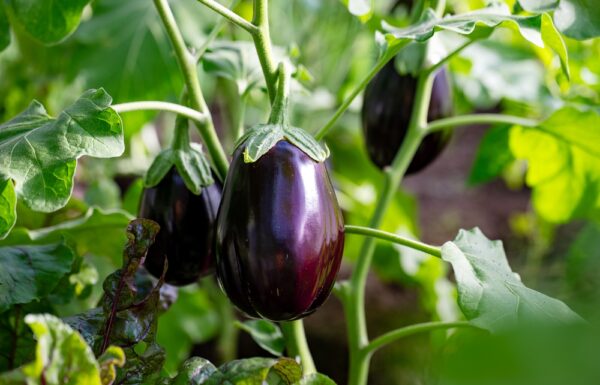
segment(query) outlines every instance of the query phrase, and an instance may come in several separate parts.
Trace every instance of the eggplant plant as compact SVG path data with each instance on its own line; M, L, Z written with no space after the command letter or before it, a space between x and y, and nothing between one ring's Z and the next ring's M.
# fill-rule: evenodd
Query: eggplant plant
M378 351L429 333L418 345L436 362L406 383L439 377L440 383L561 383L588 384L597 380L595 325L596 251L600 205L600 69L596 63L600 45L600 15L590 2L580 0L500 1L481 8L472 1L425 0L376 2L349 0L338 2L235 0L229 5L213 0L140 0L56 1L0 2L0 184L0 384L335 384L365 385L398 381L394 367L388 377L369 368ZM435 213L435 221L452 227L457 237L437 245L419 240L415 206L404 189L403 178L444 160L451 135L455 146L469 146L459 131L491 125L482 139L469 182L482 183L502 176L512 187L525 184L531 192L527 212L510 220L512 227L535 242L512 270L502 242L488 239L479 228L461 230L455 214L460 208ZM367 288L369 275L402 290L415 290L423 311L373 327ZM303 319L319 316L328 304L338 303L348 341L336 354L312 354L311 328L306 334ZM238 330L247 332L268 357L237 357ZM564 259L557 257L566 247L551 247L563 231L578 234ZM538 278L564 270L565 285L544 285ZM498 373L496 362L516 363L517 373ZM325 364L331 359L348 372L342 376ZM337 332L333 316L326 325L331 334ZM213 340L208 352L194 345ZM550 291L557 299L524 285ZM211 357L190 356L193 350ZM346 351L348 360L336 361Z

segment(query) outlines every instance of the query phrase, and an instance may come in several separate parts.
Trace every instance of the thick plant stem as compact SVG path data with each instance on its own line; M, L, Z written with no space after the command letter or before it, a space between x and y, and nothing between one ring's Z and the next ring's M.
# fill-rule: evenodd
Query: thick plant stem
M167 0L154 0L155 6L166 29L169 38L172 44L189 94L190 104L193 108L206 115L206 121L202 124L198 124L197 126L216 169L216 171L221 180L224 180L228 169L228 161L215 130L211 115L201 90L196 67L196 61L194 57L187 48L172 12L168 4Z
M284 126L288 124L287 111L289 101L290 79L290 74L289 67L285 62L281 62L278 68L277 77L277 86L276 95L272 104L272 108L269 120L270 124L284 125Z
M297 321L282 322L280 326L285 339L288 356L295 358L299 356L304 375L308 375L316 372L316 368L306 339L304 328L302 320L295 320Z
M349 385L365 385L367 382L369 363L371 355L364 350L369 343L365 315L365 290L368 273L375 248L375 238L369 237L364 242L353 272L344 302L348 326L350 357ZM385 212L392 200L407 168L424 136L427 123L427 114L430 100L433 81L433 76L429 73L423 72L419 77L415 97L415 101L407 134L400 149L390 167L385 170L385 184L369 226L376 229L381 225Z
M140 102L131 102L112 105L111 108L120 114L121 113L133 111L154 110L172 112L190 119L199 124L204 124L207 119L207 115L185 106L179 104L157 101L142 101Z
M429 245L419 241L404 237L388 232L367 227L347 225L345 225L345 234L358 234L376 238L403 245L429 254L441 258L441 251L439 247Z
M455 116L453 117L445 118L434 121L428 124L427 128L428 132L432 132L442 130L448 128L453 128L461 126L481 124L502 124L517 125L527 127L533 127L538 126L541 122L531 119L514 116L498 114L471 114L469 115Z
M252 34L257 53L264 75L270 102L273 103L275 99L277 78L277 71L275 62L272 53L272 45L270 35L268 13L268 0L254 0L254 7L253 24L257 29L256 33Z

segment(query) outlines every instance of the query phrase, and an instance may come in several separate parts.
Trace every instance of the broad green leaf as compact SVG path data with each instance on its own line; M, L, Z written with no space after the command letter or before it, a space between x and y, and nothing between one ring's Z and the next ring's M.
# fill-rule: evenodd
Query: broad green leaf
M98 358L98 360L100 367L100 374L102 385L112 385L116 378L117 373L116 371L116 367L123 367L126 361L125 355L123 351L120 347L113 346L109 346L107 350Z
M37 339L36 356L34 361L10 372L0 375L0 383L17 385L36 384L59 385L65 384L74 385L102 385L99 366L91 349L79 334L57 317L47 314L30 314L25 317L25 321L31 328Z
M11 20L15 22L37 40L47 45L61 42L73 32L79 24L82 12L89 0L6 0L5 3L7 10L12 16Z
M0 180L0 239L4 238L10 231L13 227L16 221L16 195L14 190L14 186L11 180Z
M559 30L564 34L569 37L580 40L588 39L600 36L600 8L596 0L560 0L560 4L554 13L554 21Z
M57 210L66 204L72 192L76 159L84 155L103 158L119 156L124 150L122 123L117 113L110 108L111 98L103 89L86 91L74 104L67 108L56 118L48 116L43 106L36 101L32 102L28 109L0 126L0 180L13 179L16 192L30 208L38 211L49 212Z
M529 163L525 182L533 189L532 198L535 209L543 218L551 222L562 223L574 217L588 217L597 215L600 208L598 193L600 189L600 113L593 110L581 111L573 107L564 107L554 113L537 128L513 127L510 133L509 144L512 152L517 159L525 159Z
M501 241L492 241L486 238L479 229L475 228L469 231L460 230L455 240L444 244L441 249L443 259L452 264L458 286L458 297L459 305L466 318L479 327L493 331L497 331L520 324L568 324L582 322L581 318L562 302L526 287L521 281L519 276L510 269Z
M285 348L285 341L282 333L279 327L275 324L266 320L250 320L242 323L238 322L236 324L239 328L249 333L254 341L261 347L270 353L276 356L282 356Z
M33 302L23 305L17 305L0 314L0 352L5 353L0 356L0 373L17 368L34 360L36 343L33 335L31 331L24 322L24 318L27 314L51 312L53 310L47 301Z
M474 163L470 173L469 180L469 184L479 184L487 182L497 177L509 164L515 160L509 148L509 141L510 127L504 126L494 126L488 130L480 143Z
M314 373L309 375L302 378L297 384L300 385L335 385L335 383L332 379L327 376L320 373Z
M62 277L70 271L75 255L71 249L62 243L36 246L26 245L0 248L0 312L4 311L14 304L24 304L42 298L53 290L57 285Z
M170 385L200 385L206 382L218 369L209 361L203 358L197 357L192 357L185 361L181 366L176 377L169 382Z
M564 42L554 26L549 15L544 13L530 16L519 16L511 15L507 6L503 4L495 4L486 8L463 14L447 16L441 19L436 17L435 13L431 10L427 11L420 22L407 28L395 28L384 23L384 27L388 32L385 37L387 42L387 55L394 55L403 47L411 41L423 42L428 40L438 31L445 30L464 35L474 40L489 36L496 28L505 27L519 32L526 40L535 45L542 48L546 47L551 49L559 56L563 72L569 76L567 51Z
M292 359L286 358L273 359L271 358L253 358L230 361L219 368L219 371L213 374L204 384L210 385L222 384L241 385L264 385L268 377L276 375L278 380L277 384L284 384L289 385L297 383L302 378L302 371L300 365Z
M10 43L11 38L8 20L4 7L1 3L0 5L0 52L6 48Z

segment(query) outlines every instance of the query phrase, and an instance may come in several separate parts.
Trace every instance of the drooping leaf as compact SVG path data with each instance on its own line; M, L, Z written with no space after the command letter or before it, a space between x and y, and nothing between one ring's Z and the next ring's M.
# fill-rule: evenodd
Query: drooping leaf
M100 371L93 352L80 335L57 317L47 314L34 315L30 314L25 317L25 322L29 325L36 337L37 343L35 361L9 372L0 375L0 383L7 384L36 384L59 385L67 383L74 385L102 385L100 378Z
M600 9L596 1L592 0L560 0L559 6L554 13L554 21L559 30L564 34L569 37L580 40L588 39L600 36Z
M28 245L9 246L0 248L0 312L4 311L14 304L24 304L43 297L54 289L62 277L70 271L75 255L73 251L63 243L36 246Z
M80 22L82 11L90 0L6 0L5 5L14 22L24 29L27 33L37 40L47 45L59 43L71 34L77 27Z
M519 276L510 269L501 241L488 240L479 229L475 228L469 231L461 230L454 241L446 242L442 247L442 258L451 263L457 280L459 305L466 318L479 327L493 331L497 331L520 324L569 324L581 322L581 318L564 303L527 287L522 283Z
M15 183L15 191L29 207L37 211L50 212L65 206L72 192L76 159L84 155L103 158L114 157L122 154L124 147L121 120L117 113L110 108L111 98L103 89L86 91L74 104L67 108L56 118L48 116L43 106L36 101L32 102L27 110L0 126L0 180L12 179Z
M513 127L510 132L509 145L512 152L517 159L525 159L528 163L526 182L533 190L532 198L535 209L543 218L551 222L562 223L574 217L595 217L600 211L600 201L597 196L600 189L600 113L594 110L586 110L582 111L572 107L564 107L554 113L538 127ZM561 202L559 206L556 202Z
M10 231L13 227L16 221L16 195L14 190L14 186L11 180L0 180L0 239L4 238Z
M275 324L266 320L251 320L236 324L239 328L249 333L254 341L262 348L275 356L282 356L285 348L285 341L282 333L279 327Z
M496 28L505 27L519 32L524 39L541 48L547 47L556 53L560 59L562 70L569 77L568 58L565 44L555 27L549 15L544 13L530 16L519 16L511 15L509 9L505 4L495 3L489 7L466 13L438 18L432 10L426 11L420 22L414 25L404 28L396 28L384 23L384 27L388 32L385 36L387 46L385 55L393 56L411 41L424 42L430 39L436 32L444 30L460 34L474 40L489 36Z

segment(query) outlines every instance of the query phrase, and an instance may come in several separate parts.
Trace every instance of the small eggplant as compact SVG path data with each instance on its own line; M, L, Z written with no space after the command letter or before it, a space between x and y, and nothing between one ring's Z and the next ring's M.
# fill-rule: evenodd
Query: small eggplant
M314 312L328 297L333 287L341 262L344 243L344 228L342 215L324 162L316 161L286 139L281 139L257 160L251 163L244 163L244 144L237 148L225 182L222 200L217 218L216 241L217 275L221 286L234 304L251 317L258 317L276 321L284 321L302 318Z
M140 204L139 217L155 220L160 226L160 230L153 245L149 249L144 265L149 272L156 277L160 277L163 271L165 256L168 261L168 268L165 277L165 281L170 284L180 286L196 282L198 278L211 272L214 267L213 245L214 229L215 222L222 191L221 185L216 180L214 184L202 189L200 194L196 195L189 191L180 175L173 167L156 186L144 190Z
M373 163L382 169L390 165L399 149L406 135L411 117L417 83L417 79L410 75L398 75L393 59L382 68L366 88L362 112L363 129L368 153ZM440 131L429 134L424 138L406 172L407 175L420 171L433 162L446 146L450 138L450 131ZM435 75L428 114L429 121L451 116L453 108L451 90L446 69L444 68Z

